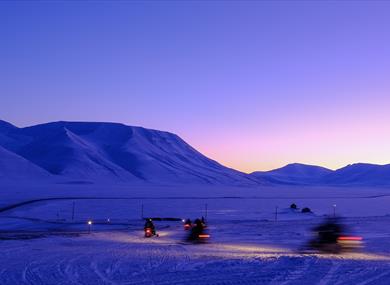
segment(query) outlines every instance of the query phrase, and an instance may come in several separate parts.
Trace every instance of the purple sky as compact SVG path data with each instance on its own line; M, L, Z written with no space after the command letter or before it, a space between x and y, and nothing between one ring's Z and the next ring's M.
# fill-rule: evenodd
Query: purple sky
M200 151L224 164L247 172L270 169L294 162L300 162L336 168L353 162L390 163L390 1L322 1L281 1L267 2L263 1L139 2L7 2L1 1L0 8L0 118L20 126L58 120L111 121L170 131L178 134Z

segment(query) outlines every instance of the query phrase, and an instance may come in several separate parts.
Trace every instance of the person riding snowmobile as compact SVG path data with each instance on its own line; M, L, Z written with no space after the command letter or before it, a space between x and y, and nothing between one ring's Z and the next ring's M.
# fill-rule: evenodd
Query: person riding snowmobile
M327 220L322 224L313 229L316 234L315 239L310 242L310 246L315 249L317 249L326 252L332 252L337 253L342 250L341 246L338 244L338 240L344 231L344 227L338 222L338 220L333 218Z
M147 219L144 226L145 235L145 237L148 229L151 230L151 234L154 235L156 235L156 232L155 227L153 223L152 219Z
M206 233L205 232L205 226L200 219L196 219L189 235L187 239L188 241L197 242L201 242L206 240L210 236Z

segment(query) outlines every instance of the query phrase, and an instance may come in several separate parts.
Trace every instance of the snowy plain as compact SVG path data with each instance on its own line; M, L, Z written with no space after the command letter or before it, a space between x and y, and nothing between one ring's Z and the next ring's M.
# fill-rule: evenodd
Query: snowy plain
M363 188L277 186L237 187L194 185L159 186L145 185L59 185L10 185L1 187L0 248L3 257L0 261L0 284L390 284L390 189L377 187ZM351 234L363 236L365 247L358 252L337 255L301 252L301 248L312 236L310 229L319 224L326 216L332 216L335 209L337 216L342 216ZM161 237L148 239L143 238L142 207L144 217L193 218L207 215L211 239L208 244L194 245L184 243L185 234L181 221L157 221L156 225ZM289 209L289 205L294 202L300 207L312 208L313 214L304 214ZM25 204L17 204L24 201L47 199ZM86 223L92 219L91 234ZM277 222L274 214L278 206Z

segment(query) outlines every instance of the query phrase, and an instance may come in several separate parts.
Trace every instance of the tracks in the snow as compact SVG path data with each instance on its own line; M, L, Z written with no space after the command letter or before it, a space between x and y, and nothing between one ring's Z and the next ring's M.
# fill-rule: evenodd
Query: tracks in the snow
M107 284L111 285L122 284L203 284L218 285L281 284L286 285L325 284L388 284L390 263L381 261L369 261L362 259L349 259L342 256L326 256L311 254L299 254L279 251L272 253L271 249L266 251L248 252L247 248L214 244L202 245L184 245L171 243L168 238L164 239L146 240L141 237L133 237L121 232L91 234L78 238L63 238L59 237L25 241L10 241L0 244L2 255L0 262L0 285L15 284Z

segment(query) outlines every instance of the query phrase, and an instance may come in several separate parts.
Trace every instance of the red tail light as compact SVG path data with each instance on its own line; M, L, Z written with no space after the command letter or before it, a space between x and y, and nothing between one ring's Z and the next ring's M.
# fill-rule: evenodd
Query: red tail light
M343 241L349 241L347 240L354 241L360 241L364 238L356 236L355 236L342 236L337 239Z

